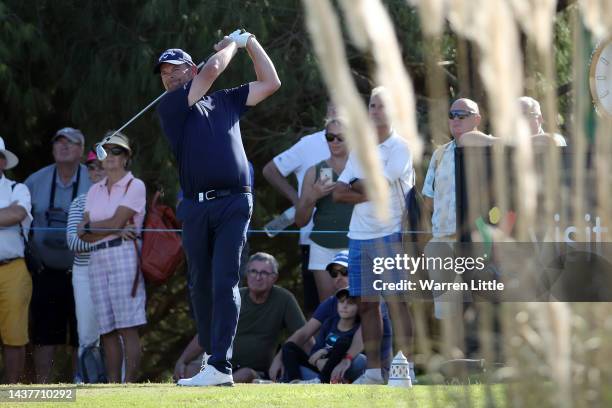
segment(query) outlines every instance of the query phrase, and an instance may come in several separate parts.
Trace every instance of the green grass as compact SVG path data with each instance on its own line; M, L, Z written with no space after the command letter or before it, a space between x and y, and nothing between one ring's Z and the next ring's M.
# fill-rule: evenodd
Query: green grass
M0 407L64 407L68 408L85 407L122 407L190 407L194 406L227 408L256 407L294 407L298 408L321 407L447 407L451 406L480 407L491 406L487 403L486 392L487 388L481 385L461 386L448 386L440 385L432 386L418 385L410 389L401 389L384 386L331 385L288 385L282 384L266 385L239 384L234 387L193 388L178 387L173 384L150 384L78 386L75 402L59 403L14 403L0 402ZM503 390L502 386L492 386L491 389L496 406L502 406ZM9 387L3 385L0 391Z

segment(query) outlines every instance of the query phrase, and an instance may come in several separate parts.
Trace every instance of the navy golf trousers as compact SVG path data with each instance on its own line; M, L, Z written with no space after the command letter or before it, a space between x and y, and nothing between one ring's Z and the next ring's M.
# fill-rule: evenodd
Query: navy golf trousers
M243 193L201 202L190 199L183 200L178 210L179 218L183 220L183 244L187 258L189 290L198 332L200 346L211 356L207 362L223 373L231 374L232 347L238 320L241 300L238 288L240 263L241 254L246 241L246 235L252 213L252 194Z

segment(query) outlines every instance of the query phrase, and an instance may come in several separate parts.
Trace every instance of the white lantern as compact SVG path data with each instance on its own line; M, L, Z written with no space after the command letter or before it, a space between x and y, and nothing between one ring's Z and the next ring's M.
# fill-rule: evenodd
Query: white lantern
M391 364L388 385L396 387L412 387L412 383L410 375L410 369L408 361L400 350L394 358Z

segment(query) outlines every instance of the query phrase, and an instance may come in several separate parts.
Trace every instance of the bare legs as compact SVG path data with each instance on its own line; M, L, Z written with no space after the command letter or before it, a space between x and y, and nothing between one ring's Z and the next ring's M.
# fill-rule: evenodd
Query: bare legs
M125 358L125 383L135 382L140 365L141 357L141 350L140 341L137 328L124 328L102 335L102 341L104 349L106 366L109 383L117 383L121 382L121 370L123 361ZM122 348L121 339L123 340L123 346Z
M34 347L34 361L36 376L36 382L40 384L44 384L49 382L53 366L53 362L55 349L55 345L40 345Z
M25 363L25 346L11 346L3 345L3 357L5 368L5 377L4 381L9 384L18 383L23 375Z

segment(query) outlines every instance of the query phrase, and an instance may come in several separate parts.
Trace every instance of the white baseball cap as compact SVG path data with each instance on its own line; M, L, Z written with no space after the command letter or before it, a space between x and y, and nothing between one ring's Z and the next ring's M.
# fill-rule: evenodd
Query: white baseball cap
M0 154L4 155L6 159L7 163L6 170L14 168L19 162L19 160L17 156L13 153L5 148L5 143L2 137L0 137Z

